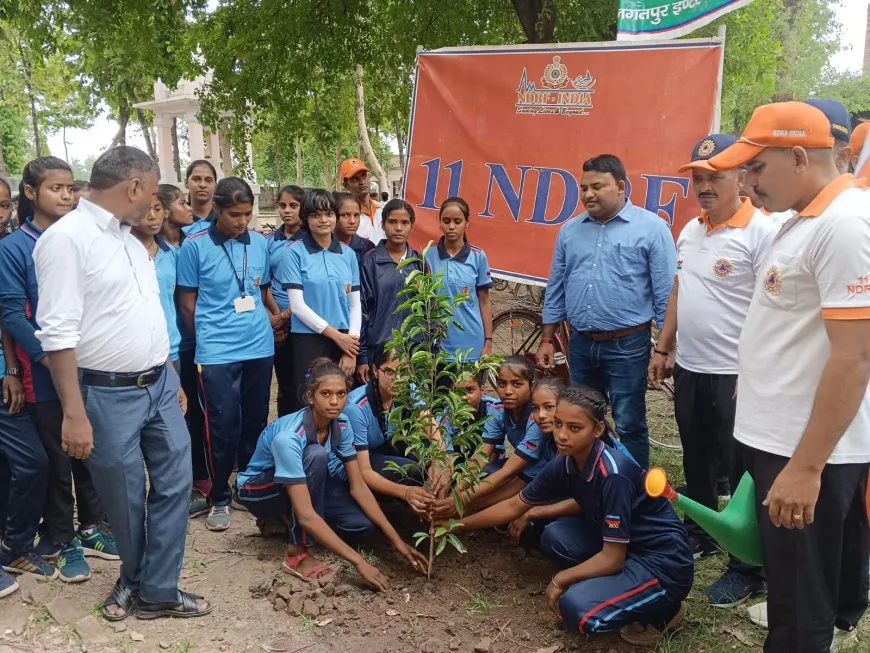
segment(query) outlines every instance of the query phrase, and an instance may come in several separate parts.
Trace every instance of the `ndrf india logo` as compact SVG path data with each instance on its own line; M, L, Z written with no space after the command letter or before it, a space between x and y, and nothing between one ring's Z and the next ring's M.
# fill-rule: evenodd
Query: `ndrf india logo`
M716 260L713 266L713 271L716 277L721 278L727 278L733 271L734 267L732 262L728 259L723 257Z
M561 56L556 55L550 64L546 66L540 79L541 89L534 82L529 80L527 69L524 68L517 88L516 113L530 115L589 115L589 111L593 106L593 97L596 80L589 71L572 79L565 64L561 62Z
M781 274L777 266L772 265L765 274L763 282L764 291L769 295L777 295L781 292L783 285Z

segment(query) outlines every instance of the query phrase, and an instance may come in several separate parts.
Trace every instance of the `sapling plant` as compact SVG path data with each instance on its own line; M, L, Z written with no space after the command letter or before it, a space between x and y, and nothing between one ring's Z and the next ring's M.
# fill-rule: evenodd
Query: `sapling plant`
M408 274L400 296L403 300L395 312L407 314L399 330L393 330L393 338L388 348L396 353L397 373L393 385L395 392L394 405L402 408L391 411L389 419L394 447L404 447L406 456L415 462L402 466L390 461L386 466L410 481L422 483L432 494L439 498L451 491L461 519L464 507L456 488L478 487L482 474L481 433L485 420L477 420L475 411L467 401L461 383L486 371L495 371L500 361L498 357L488 356L474 361L472 351L442 352L440 346L451 325L462 328L453 318L459 305L470 298L464 295L451 296L444 292L443 274L414 270ZM454 531L460 522L452 519L446 524L436 524L434 516L430 516L428 531L414 533L415 546L428 545L427 577L431 577L434 558L442 553L448 544L463 554L466 549ZM398 264L401 269L421 259L408 258ZM423 260L432 242L422 253Z

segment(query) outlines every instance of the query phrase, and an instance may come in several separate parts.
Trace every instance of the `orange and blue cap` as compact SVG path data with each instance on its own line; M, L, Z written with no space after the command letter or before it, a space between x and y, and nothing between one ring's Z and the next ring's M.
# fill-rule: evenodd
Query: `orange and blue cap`
M692 152L691 162L679 168L679 172L684 172L691 169L702 169L711 171L716 170L708 163L709 159L719 154L737 142L737 138L729 134L711 134L700 141L696 144Z

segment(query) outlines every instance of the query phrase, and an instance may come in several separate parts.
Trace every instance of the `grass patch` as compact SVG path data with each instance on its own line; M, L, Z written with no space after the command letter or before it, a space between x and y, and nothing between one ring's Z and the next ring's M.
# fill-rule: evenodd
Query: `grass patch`
M491 616L496 608L502 607L497 600L478 593L472 592L462 586L456 585L469 596L469 600L465 605L465 610L467 614L475 614L485 616Z
M312 630L316 628L317 623L317 619L304 615L300 617L300 623L303 629L308 630Z
M191 639L188 637L180 642L175 644L172 649L172 653L191 653L196 649Z

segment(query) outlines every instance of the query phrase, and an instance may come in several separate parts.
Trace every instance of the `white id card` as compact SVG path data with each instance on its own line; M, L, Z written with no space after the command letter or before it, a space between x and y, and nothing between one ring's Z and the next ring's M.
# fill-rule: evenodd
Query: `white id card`
M247 295L244 297L239 297L234 300L234 309L237 314L255 311L254 297Z

